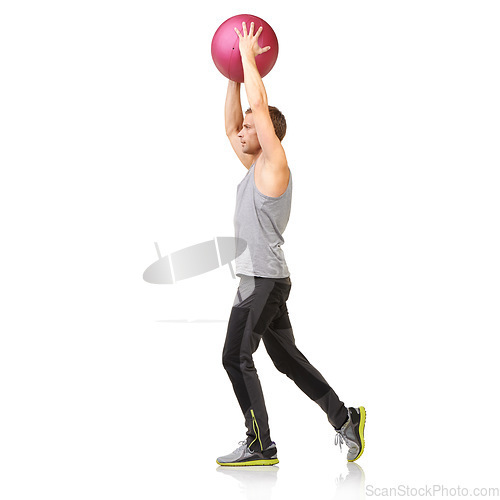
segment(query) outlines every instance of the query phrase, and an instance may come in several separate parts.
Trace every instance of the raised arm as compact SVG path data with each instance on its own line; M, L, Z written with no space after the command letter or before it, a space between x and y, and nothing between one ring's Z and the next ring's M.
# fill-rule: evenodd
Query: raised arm
M270 46L260 48L258 44L258 39L263 29L261 26L254 36L254 23L252 22L250 27L250 31L247 35L246 23L242 22L243 36L235 26L235 30L239 37L239 47L242 59L244 74L244 83L248 101L253 113L255 126L264 159L265 167L270 169L281 176L288 170L286 155L279 139L276 135L272 121L269 112L267 94L261 77L256 64L255 59L258 55L268 51Z
M238 133L241 129L244 119L241 105L240 92L241 83L228 80L228 84L225 105L225 120L226 134L229 135L234 132Z
M254 161L253 155L249 155L242 152L242 147L238 134L242 129L244 119L241 104L240 91L241 85L240 83L229 80L227 90L225 105L225 122L226 134L229 139L233 149L242 163L243 163L248 170Z

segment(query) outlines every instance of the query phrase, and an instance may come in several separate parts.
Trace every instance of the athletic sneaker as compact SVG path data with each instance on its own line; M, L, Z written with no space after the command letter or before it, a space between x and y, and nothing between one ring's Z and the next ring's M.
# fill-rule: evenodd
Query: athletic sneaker
M365 408L361 406L358 408L349 407L348 412L349 416L347 421L337 433L335 437L335 445L340 444L340 451L344 442L348 447L347 459L350 463L358 459L362 454L364 450L364 429L366 417L366 413Z
M273 465L278 463L276 443L272 441L269 447L262 451L256 450L254 451L249 448L246 441L239 441L240 446L230 454L217 458L217 464L225 466L239 466L262 465Z

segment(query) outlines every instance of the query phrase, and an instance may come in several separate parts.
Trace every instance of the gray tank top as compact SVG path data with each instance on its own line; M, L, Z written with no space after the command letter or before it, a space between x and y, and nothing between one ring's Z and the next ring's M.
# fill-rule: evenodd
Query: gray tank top
M285 192L280 197L272 197L262 194L256 186L254 176L255 162L238 186L234 220L236 243L236 275L241 277L241 275L278 278L285 278L290 276L282 248L284 241L283 235L290 216L292 195L292 175L290 170L289 182Z

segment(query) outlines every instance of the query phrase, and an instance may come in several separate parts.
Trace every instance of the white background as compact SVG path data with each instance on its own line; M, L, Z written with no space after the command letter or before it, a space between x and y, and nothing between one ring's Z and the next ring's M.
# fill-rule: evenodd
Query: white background
M164 255L215 236L232 236L236 186L246 173L225 138L223 115L226 81L211 62L211 36L226 18L248 12L265 19L274 29L281 45L277 64L264 80L270 103L282 109L289 123L285 146L294 182L292 211L283 247L293 282L288 308L299 350L318 368L347 405L367 407L366 451L359 461L359 488L438 485L468 488L497 486L498 363L500 255L499 220L500 7L493 1L432 1L182 2L94 1L3 2L0 13L1 265L2 302L0 368L2 498L274 498L341 498L336 479L347 474L345 452L333 446L334 432L321 409L273 367L262 344L254 357L268 406L272 436L278 445L280 466L253 471L218 469L214 459L233 450L245 435L242 415L220 359L236 284L227 267L174 285L152 285L143 281L142 272L157 259L155 240Z

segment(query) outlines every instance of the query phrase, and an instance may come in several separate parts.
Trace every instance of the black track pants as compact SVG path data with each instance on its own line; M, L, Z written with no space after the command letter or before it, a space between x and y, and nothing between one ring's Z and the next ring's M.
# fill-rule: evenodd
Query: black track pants
M252 357L262 338L267 351L277 369L292 379L301 390L324 410L330 423L335 429L339 429L348 418L347 408L322 376L297 348L289 318L286 304L291 288L291 278L270 278L242 276L240 282L229 320L226 338L223 351L223 365L229 376L242 411L247 429L247 443L253 449L265 449L271 442L267 411L260 383Z

